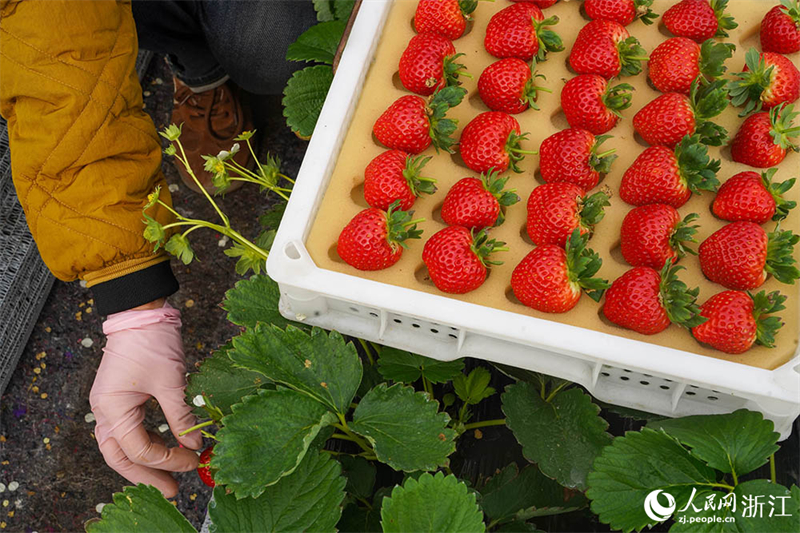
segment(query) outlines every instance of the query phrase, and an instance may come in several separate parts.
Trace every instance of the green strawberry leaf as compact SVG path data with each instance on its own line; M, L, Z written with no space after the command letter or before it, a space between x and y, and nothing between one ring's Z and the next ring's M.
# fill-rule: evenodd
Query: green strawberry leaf
M113 498L113 503L103 506L100 520L92 520L86 523L85 530L89 533L128 533L132 531L146 531L156 533L196 533L195 529L189 522L162 494L158 489L150 485L138 484L139 485L125 487L122 492L114 493Z
M333 79L333 72L331 67L327 65L318 65L305 68L294 73L284 89L282 103L284 107L283 114L286 119L287 124L293 132L302 138L310 138L317 121Z
M211 521L210 533L282 532L293 531L335 532L341 513L341 504L345 496L344 488L347 481L341 476L341 466L326 453L308 453L292 473L283 477L276 483L266 488L258 498L238 498L232 493L227 493L225 487L217 486L214 490L214 497L207 509Z
M179 259L184 265L188 265L193 261L195 254L187 237L179 233L174 233L165 246L165 250Z
M342 455L338 457L342 467L342 473L347 479L346 491L351 494L359 498L368 498L372 496L376 475L376 468L374 464L361 457Z
M215 482L232 490L238 498L257 497L283 477L292 473L300 463L310 445L322 428L336 422L337 417L323 405L309 396L281 388L277 390L261 390L255 395L244 398L243 403L232 406L233 413L222 419L223 427L216 434L218 441L210 465L218 470L215 475Z
M332 0L333 4L334 18L337 20L347 20L350 16L354 6L356 0Z
M764 419L760 413L740 409L731 414L719 415L700 415L659 421L647 425L655 429L661 429L691 449L691 454L711 467L725 473L731 473L736 477L749 473L767 462L768 458L780 448L776 444L780 436L774 429L773 421Z
M290 325L284 330L271 325L259 324L233 339L234 348L228 355L236 365L262 374L272 381L307 395L331 410L343 414L347 412L359 386L362 376L362 364L353 343L347 343L337 331L328 333L315 327L310 334Z
M286 208L287 202L283 201L280 201L265 211L259 218L259 222L263 227L277 230L284 214Z
M431 383L442 383L448 381L461 374L464 365L463 360L445 361L440 361L394 348L388 347L382 347L378 361L378 370L385 379L397 382L412 383L423 377L427 378Z
M336 51L344 31L346 22L339 20L318 23L311 27L299 36L296 41L289 45L285 58L290 61L318 62L332 65Z
M496 393L495 389L489 386L491 379L491 375L489 371L482 367L476 367L467 375L459 373L453 380L454 391L459 398L467 404L475 405Z
M235 266L235 270L239 275L244 276L251 270L257 275L265 268L266 260L265 256L248 246L235 242L230 248L226 249L223 253L228 256L234 258L239 258Z
M271 324L281 328L291 325L300 328L305 328L302 324L285 319L280 313L278 309L280 297L279 285L267 275L254 275L250 279L237 282L234 287L226 292L222 307L228 312L227 319L235 325L253 328L258 323Z
M613 439L606 431L609 424L599 416L599 408L580 388L572 388L556 394L546 401L541 393L530 383L519 382L507 387L502 396L502 408L506 416L507 424L523 448L523 455L529 460L538 464L541 471L547 476L570 488L585 489L587 476L595 459Z
M447 458L455 449L454 439L457 433L447 427L450 417L445 413L438 412L438 402L428 399L427 395L401 384L396 384L390 387L381 383L364 396L355 410L350 428L355 432L365 437L373 445L378 460L387 464L395 469L409 472L417 470L433 470L447 463Z
M463 533L476 532L481 533L485 531L482 513L476 502L476 495L470 492L467 486L452 475L447 476L439 472L434 475L423 473L418 480L409 477L402 486L396 486L389 497L384 499L381 512L381 521L384 533L421 533L456 532Z
M341 519L337 525L337 530L341 533L381 533L380 516L380 507L374 507L370 509L351 503L344 508Z

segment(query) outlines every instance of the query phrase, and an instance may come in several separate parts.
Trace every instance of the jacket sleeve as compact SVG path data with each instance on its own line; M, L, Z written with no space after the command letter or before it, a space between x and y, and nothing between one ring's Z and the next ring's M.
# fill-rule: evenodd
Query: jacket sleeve
M142 209L150 192L159 184L162 188L161 200L172 204L161 169L161 144L152 121L143 110L141 90L135 70L137 40L130 2L63 0L0 2L0 112L8 124L13 179L29 226L44 261L56 277L63 280L85 279L93 291L98 312L107 314L135 307L175 292L178 287L166 255L153 253L153 245L143 238ZM170 212L157 204L147 213L166 225L172 219Z

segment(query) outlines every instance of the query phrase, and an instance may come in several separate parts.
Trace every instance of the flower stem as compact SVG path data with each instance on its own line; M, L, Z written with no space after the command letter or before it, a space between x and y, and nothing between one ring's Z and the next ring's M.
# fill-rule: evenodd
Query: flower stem
M496 426L506 425L506 419L504 418L502 419L496 419L477 422L466 424L464 427L465 430L475 429L483 427Z
M190 165L189 165L187 156L180 140L176 140L175 142L178 146L181 152L182 158L181 160L188 172L200 189L207 199L212 205L223 222L228 229L230 225L228 218L221 210L205 188L196 176Z
M215 424L216 423L212 420L208 420L208 421L203 422L185 430L181 432L180 432L178 436L183 436L187 434L202 428L210 426Z
M352 432L347 425L344 415L337 413L338 418L339 416L340 423L331 425L341 431L354 442L360 446L364 451L370 454L375 454L374 449L363 439L359 437Z
M358 340L361 345L363 348L369 361L370 365L374 365L375 363L374 359L369 348L369 346L367 342L363 339L359 338Z
M569 384L569 382L563 382L552 390L545 400L548 403L552 400L559 391Z

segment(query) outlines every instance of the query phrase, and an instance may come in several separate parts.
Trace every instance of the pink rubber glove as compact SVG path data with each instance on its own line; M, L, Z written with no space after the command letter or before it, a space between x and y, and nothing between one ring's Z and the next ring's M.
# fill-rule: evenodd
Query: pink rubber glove
M177 494L177 484L170 473L194 470L198 464L198 456L190 449L199 449L203 443L199 430L179 438L179 433L195 425L195 418L184 400L185 364L181 335L180 312L165 303L161 309L131 310L110 315L102 326L107 338L106 348L90 394L90 403L97 422L95 432L100 451L108 465L131 482L155 485L169 498ZM144 405L152 396L157 400L175 437L186 448L167 448L160 437L145 430L143 423L145 413Z

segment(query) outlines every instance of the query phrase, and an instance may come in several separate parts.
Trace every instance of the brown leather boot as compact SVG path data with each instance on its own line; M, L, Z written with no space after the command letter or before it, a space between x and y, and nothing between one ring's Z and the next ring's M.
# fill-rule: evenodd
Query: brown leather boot
M252 129L252 122L248 110L243 108L238 97L238 90L227 81L218 87L200 92L195 92L175 77L174 106L172 117L172 124L183 124L181 140L191 167L205 189L212 194L217 190L212 183L212 175L204 169L203 155L216 155L223 150L230 150L235 141L233 139L243 132ZM188 173L182 163L172 158L184 184L195 192L201 192L196 183ZM243 148L234 158L236 162L249 169L253 163L249 150ZM242 186L242 181L233 181L225 193L230 192Z

